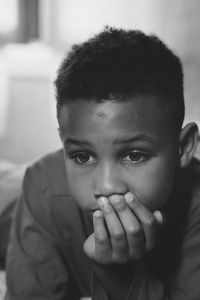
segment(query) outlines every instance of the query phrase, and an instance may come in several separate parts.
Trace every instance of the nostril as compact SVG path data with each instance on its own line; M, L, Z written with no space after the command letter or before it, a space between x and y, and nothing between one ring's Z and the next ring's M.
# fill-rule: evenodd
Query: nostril
M104 195L97 194L95 195L94 195L96 200L97 200Z

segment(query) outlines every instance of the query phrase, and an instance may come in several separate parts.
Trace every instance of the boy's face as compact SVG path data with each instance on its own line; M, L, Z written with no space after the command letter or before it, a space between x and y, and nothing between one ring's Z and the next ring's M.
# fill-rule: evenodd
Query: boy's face
M129 191L133 193L148 208L152 211L161 208L168 198L172 189L173 184L179 161L178 148L179 147L177 134L173 134L172 121L162 107L158 104L154 98L141 96L130 99L122 103L116 100L100 103L78 100L76 102L67 104L62 107L59 121L62 138L65 151L65 160L67 176L68 181L72 194L80 207L90 211L98 208L97 199L100 196L109 196L113 194L124 194Z

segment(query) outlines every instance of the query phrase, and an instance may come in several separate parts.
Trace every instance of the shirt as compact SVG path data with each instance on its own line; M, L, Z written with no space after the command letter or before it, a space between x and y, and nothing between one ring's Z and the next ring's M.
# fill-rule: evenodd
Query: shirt
M7 287L6 300L74 300L91 295L93 300L170 300L200 300L200 164L197 160L193 160L190 166L178 174L171 196L164 210L166 217L166 222L158 234L156 247L150 252L145 254L141 259L124 264L102 265L95 262L88 258L83 250L83 245L88 236L93 232L92 221L88 213L79 208L73 198L68 187L64 164L64 151L60 150L43 158L27 169L24 180L22 196L17 203L13 221L7 258Z

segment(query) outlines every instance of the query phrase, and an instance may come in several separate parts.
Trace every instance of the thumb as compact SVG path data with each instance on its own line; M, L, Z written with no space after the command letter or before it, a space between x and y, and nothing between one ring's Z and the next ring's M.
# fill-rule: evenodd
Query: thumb
M165 217L163 213L160 212L162 211L156 210L153 214L157 222L160 226L164 225L166 220L165 221Z
M83 249L87 256L93 259L95 258L95 244L94 233L92 233L87 239L84 244Z

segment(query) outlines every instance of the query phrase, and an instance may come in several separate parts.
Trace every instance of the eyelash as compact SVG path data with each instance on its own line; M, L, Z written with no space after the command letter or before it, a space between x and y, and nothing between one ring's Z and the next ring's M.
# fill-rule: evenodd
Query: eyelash
M86 151L78 151L80 152L70 153L69 154L69 158L73 160L76 164L81 165L91 165L92 163L85 162L85 163L78 161L78 158L79 160L81 155L85 155L85 154L89 156L87 157L94 157L94 155Z
M93 164L97 162L97 159L94 154L91 153L87 151L79 151L77 152L69 153L69 158L75 162L77 164L83 166L88 166ZM136 164L144 162L150 157L150 154L144 151L138 150L131 150L127 152L125 156L124 154L122 160L123 161L127 163ZM140 159L139 159L135 161L130 159L130 155L133 155L131 154L138 155ZM80 159L81 155L86 155L86 162L81 162ZM92 161L89 161L91 157L93 157ZM129 156L129 159L125 159L125 158Z

